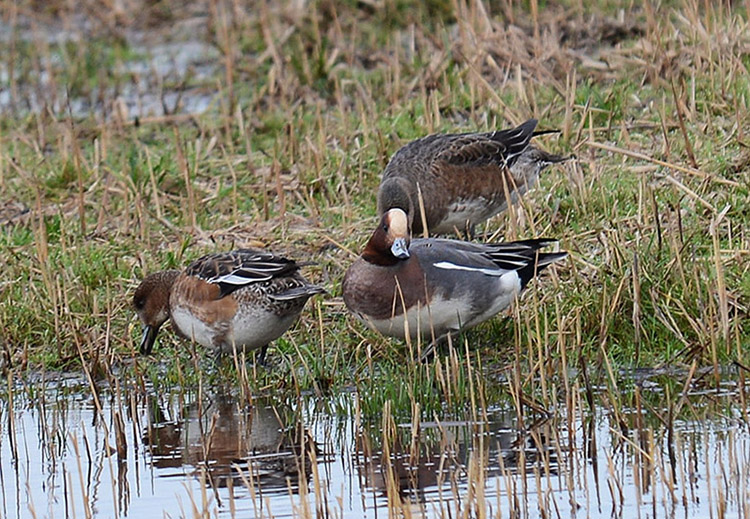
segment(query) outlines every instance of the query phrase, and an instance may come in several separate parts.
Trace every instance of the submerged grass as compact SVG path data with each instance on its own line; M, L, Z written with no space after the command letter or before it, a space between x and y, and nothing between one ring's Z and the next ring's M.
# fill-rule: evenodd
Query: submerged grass
M750 70L749 6L717 6L688 1L634 7L631 3L607 2L583 9L577 1L562 5L433 1L420 7L394 2L278 4L211 1L184 7L164 1L148 8L129 0L121 11L59 4L52 14L29 1L5 5L10 37L0 42L9 89L0 102L4 115L0 140L0 250L5 266L0 293L0 338L4 371L85 369L96 378L113 380L124 370L155 386L231 383L248 399L257 394L278 392L330 394L356 387L365 396L361 412L378 421L386 404L399 417L479 407L501 393L516 402L519 416L551 407L555 401L603 384L610 388L613 408L630 405L616 397L621 369L660 365L711 367L718 385L720 368L734 361L747 367L750 230ZM391 154L405 142L431 132L487 130L519 123L529 117L539 117L542 128L559 128L562 135L537 139L543 147L577 154L577 162L550 170L519 206L483 226L484 239L556 237L571 259L534 283L513 311L461 336L430 364L414 363L415 349L371 334L347 315L340 297L340 279L373 228L378 177ZM318 263L304 272L329 290L333 297L310 301L299 324L273 346L270 369L256 369L242 359L213 359L163 331L154 358L136 357L137 326L129 304L133 288L147 272L181 266L206 253L250 244ZM173 70L144 66L143 41L157 49L168 40L203 43L217 57ZM160 102L138 114L142 94L125 87L146 74ZM211 98L205 113L187 113L191 95ZM46 31L65 26L61 39L47 41Z

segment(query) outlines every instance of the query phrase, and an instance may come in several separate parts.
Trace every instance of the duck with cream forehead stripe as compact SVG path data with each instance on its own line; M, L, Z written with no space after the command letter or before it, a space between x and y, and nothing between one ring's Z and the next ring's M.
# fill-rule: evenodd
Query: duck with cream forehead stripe
M418 337L435 340L482 323L508 307L533 277L553 263L566 257L566 252L543 253L538 250L556 240L537 239L495 244L478 244L458 240L429 238L410 240L407 214L400 209L391 209L384 214L361 255L347 270L343 284L343 296L347 308L370 328L384 335L402 339Z

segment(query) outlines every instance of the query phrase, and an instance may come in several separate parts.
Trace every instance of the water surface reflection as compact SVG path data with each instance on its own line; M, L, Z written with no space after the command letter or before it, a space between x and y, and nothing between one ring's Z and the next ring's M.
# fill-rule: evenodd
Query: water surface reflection
M388 514L403 516L602 517L699 517L748 513L750 495L744 483L750 479L750 439L733 386L724 386L721 392L694 394L688 402L694 419L674 420L671 429L660 424L659 409L621 409L616 420L610 413L561 408L526 418L526 427L519 427L515 408L502 403L471 417L444 416L415 424L387 417L369 424L362 420L357 393L345 393L329 399L254 400L251 405L230 395L184 391L156 394L140 391L102 390L95 396L82 380L62 377L53 384L15 386L0 403L0 508L2 517L281 517L382 517ZM702 412L714 405L716 412Z

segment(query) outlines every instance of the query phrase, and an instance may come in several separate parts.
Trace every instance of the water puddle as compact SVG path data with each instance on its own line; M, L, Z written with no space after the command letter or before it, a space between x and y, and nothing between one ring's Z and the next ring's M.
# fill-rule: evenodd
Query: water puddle
M17 387L0 404L0 516L5 517L69 518L76 517L461 517L698 517L747 516L750 505L750 434L738 408L729 404L738 393L730 383L721 391L691 396L685 405L693 407L695 419L674 420L672 428L645 410L589 413L562 407L550 413L525 416L523 425L512 405L498 404L483 412L464 417L440 417L417 424L391 419L389 409L373 424L361 419L359 395L354 391L328 399L306 397L287 401L255 400L251 405L232 396L184 391L165 393L101 390L95 398L85 381L67 377L52 384ZM697 410L712 407L711 418Z
M0 47L6 54L12 51L19 54L14 61L0 63L0 100L0 113L42 113L48 110L57 115L83 118L94 116L102 120L123 122L152 117L201 114L217 102L216 77L221 68L220 53L215 46L204 40L207 20L205 14L156 29L146 30L128 29L122 31L119 47L108 40L91 41L89 22L77 18L66 23L41 17L20 16L11 23L4 19L0 20ZM73 77L67 77L71 70L78 71Z

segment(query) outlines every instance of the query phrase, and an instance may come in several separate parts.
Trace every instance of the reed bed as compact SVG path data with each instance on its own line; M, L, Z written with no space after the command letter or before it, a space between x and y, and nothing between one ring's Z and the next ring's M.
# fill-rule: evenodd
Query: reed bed
M609 503L616 516L673 514L696 503L696 477L710 485L708 507L718 517L747 507L743 490L731 486L748 468L727 453L747 448L745 436L726 434L713 450L681 429L705 417L689 396L698 390L721 394L728 376L736 386L726 414L746 417L745 385L750 337L750 214L750 109L750 3L679 1L642 4L607 0L592 5L434 0L418 7L396 2L171 2L24 2L2 2L0 135L0 256L5 267L0 282L0 366L6 381L5 438L17 438L13 401L21 394L42 398L33 381L60 372L81 372L104 430L108 463L134 447L127 440L135 399L188 387L202 395L229 392L243 407L266 397L298 402L314 397L333 416L348 416L356 425L357 462L364 478L377 465L390 513L406 517L424 513L425 503L409 497L432 434L438 464L447 464L456 448L441 422L464 423L470 454L434 484L445 503L428 513L443 516L561 516L558 492L568 492L567 510ZM401 144L432 132L480 131L515 125L531 116L561 133L536 139L548 150L576 154L578 160L547 172L521 203L479 229L479 240L556 237L571 258L533 283L510 312L449 342L428 364L415 361L426 344L400 344L367 331L345 313L339 281L375 226L375 196L381 170ZM133 288L146 273L184 265L204 253L256 245L317 263L305 271L332 294L310 301L298 325L273 345L266 369L241 356L217 359L164 331L152 358L137 356L138 325L129 306ZM312 472L294 488L296 516L343 515L315 449L298 449ZM491 454L498 435L486 435L492 408L501 404L513 412L514 456ZM232 500L209 483L183 503L183 516L209 516L214 506L235 510ZM94 515L79 474L66 464L65 488L82 488L75 514ZM228 484L262 504L251 470ZM638 379L641 369L657 370L659 391ZM87 439L71 434L63 441L80 449ZM100 393L119 402L109 416ZM341 403L354 393L357 405Z

